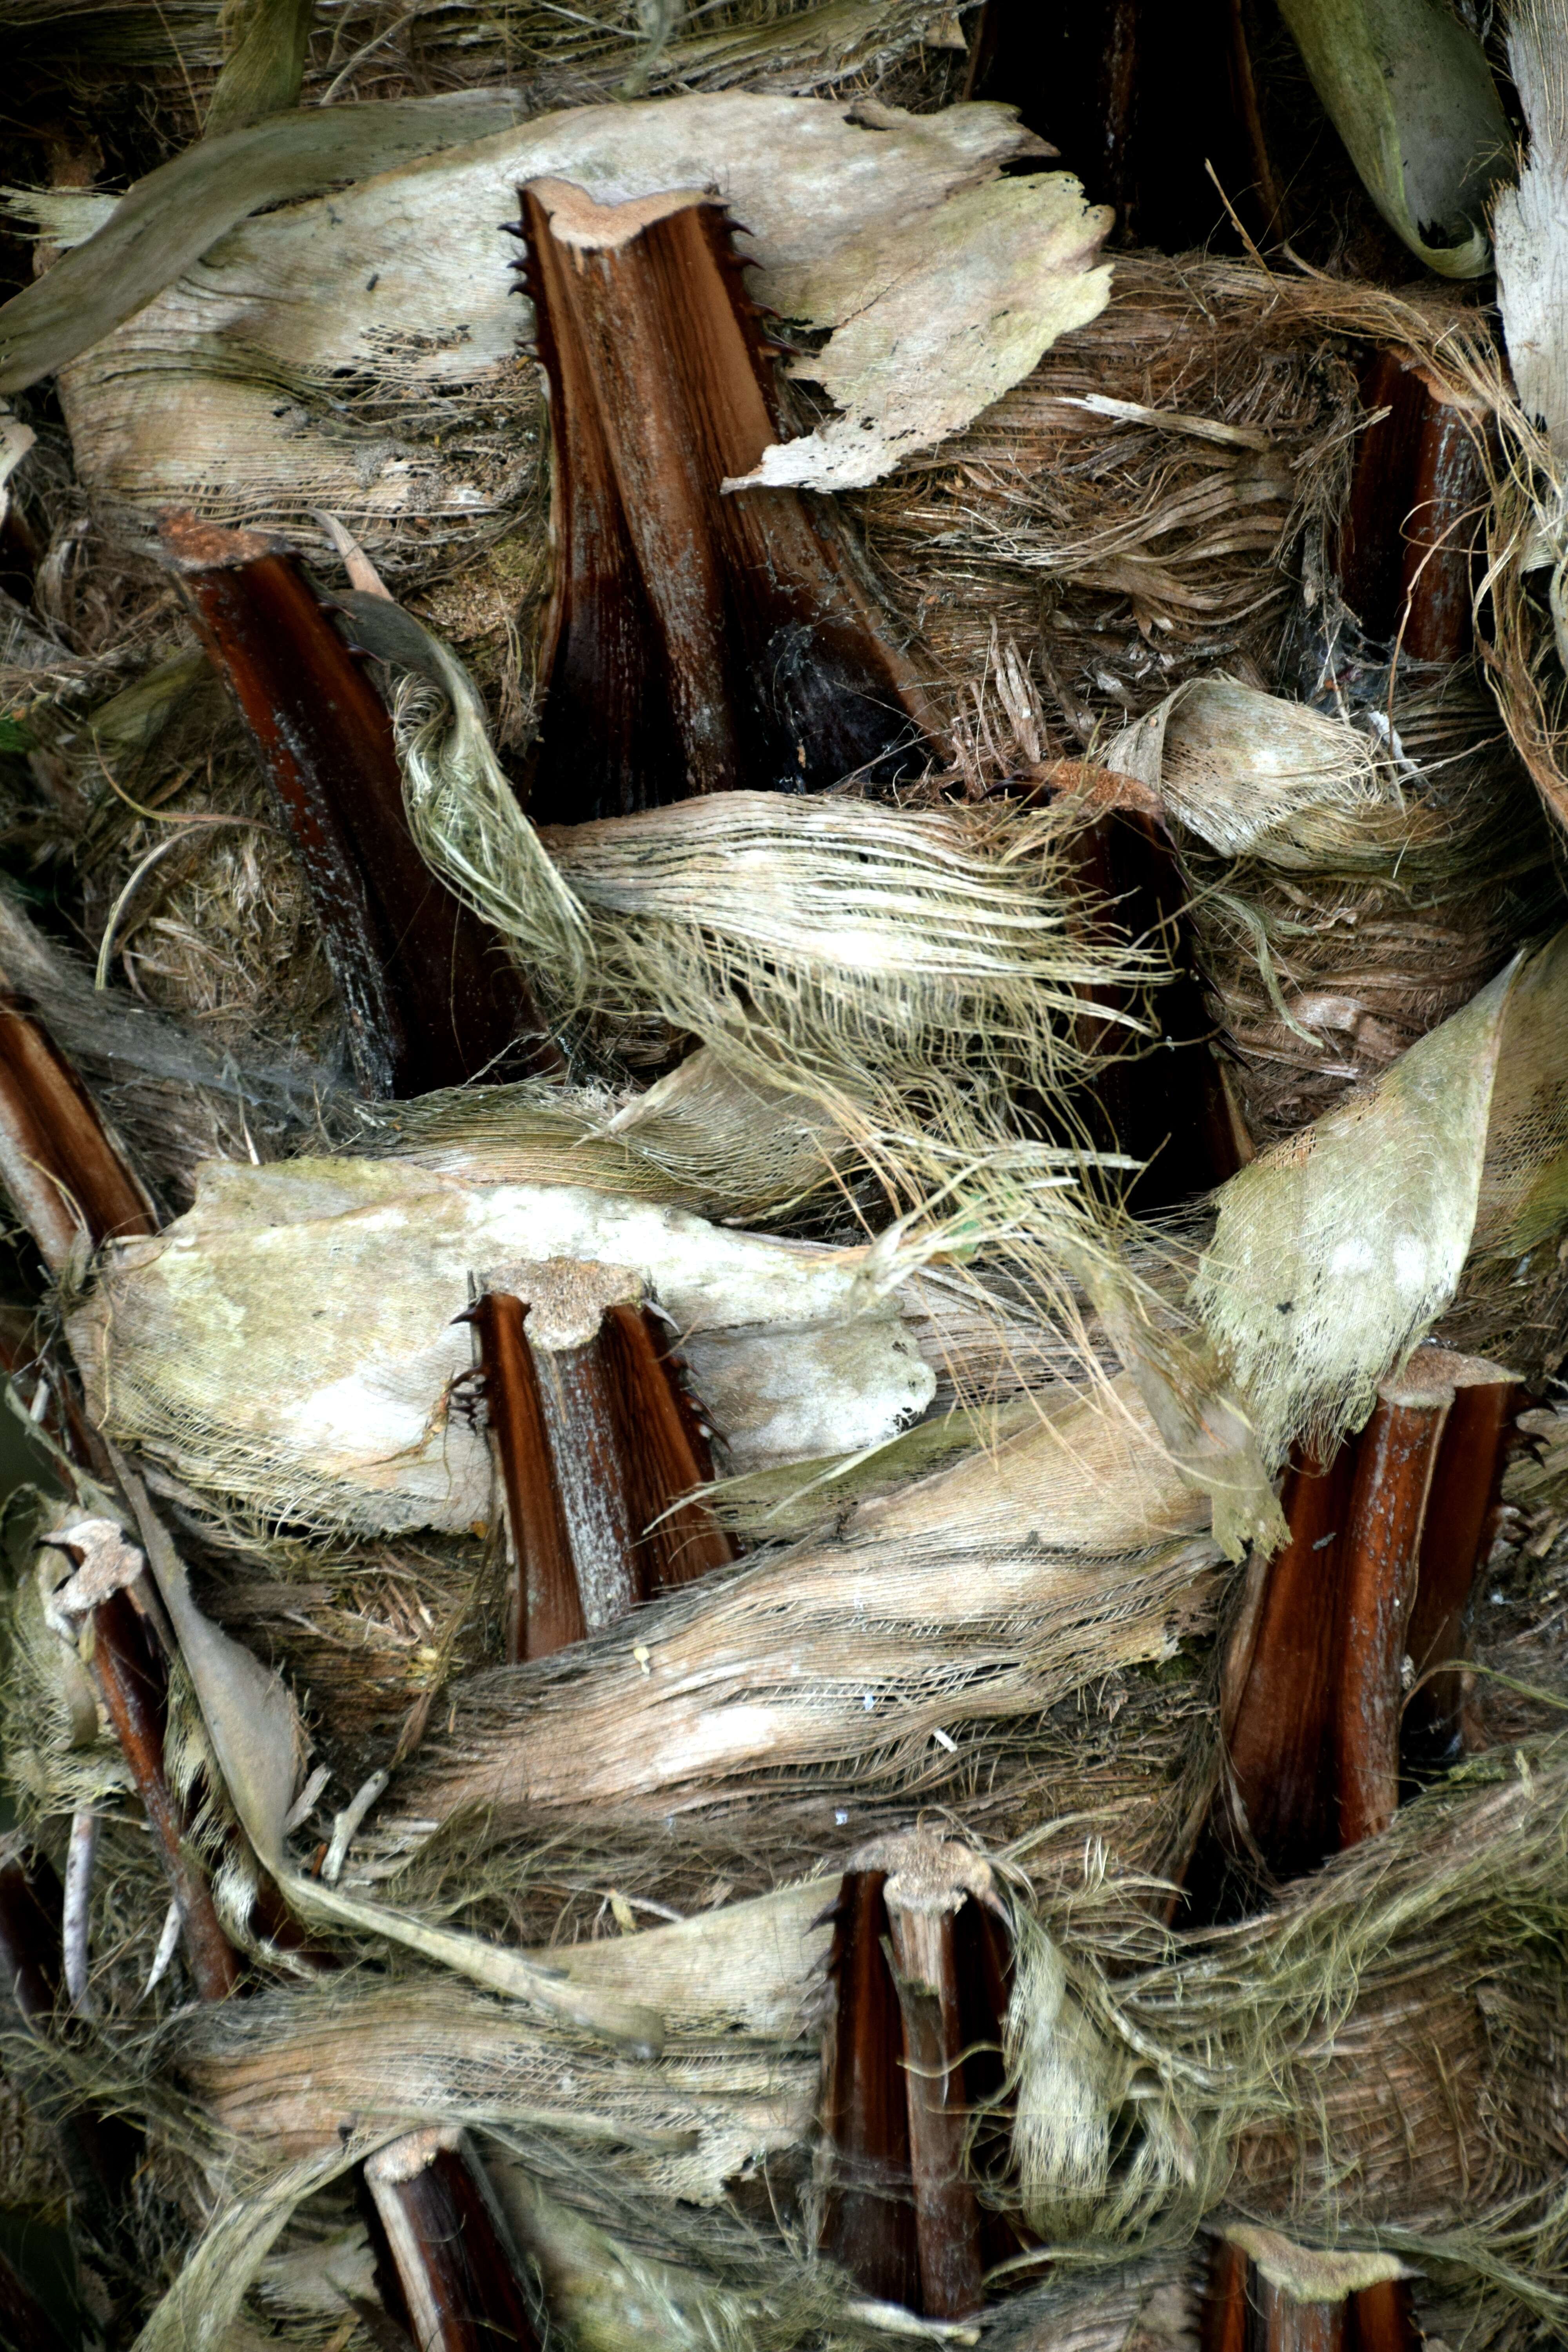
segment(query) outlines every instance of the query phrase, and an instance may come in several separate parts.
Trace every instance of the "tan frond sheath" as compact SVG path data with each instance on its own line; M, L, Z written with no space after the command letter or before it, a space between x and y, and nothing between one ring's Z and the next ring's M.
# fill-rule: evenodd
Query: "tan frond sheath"
M543 732L528 804L536 824L572 824L734 788L816 791L859 772L887 781L925 765L928 723L919 688L857 579L826 504L785 488L723 493L781 435L783 418L767 354L721 206L699 192L679 192L603 207L567 182L542 178L521 189L523 283L534 304L538 353L549 381L555 576L540 667L546 687Z
M176 512L162 518L163 542L209 656L230 690L252 736L307 882L339 992L357 1079L366 1095L401 1098L487 1076L511 1077L559 1066L519 973L478 919L447 892L425 866L409 830L390 720L376 693L283 542L258 532L226 530Z

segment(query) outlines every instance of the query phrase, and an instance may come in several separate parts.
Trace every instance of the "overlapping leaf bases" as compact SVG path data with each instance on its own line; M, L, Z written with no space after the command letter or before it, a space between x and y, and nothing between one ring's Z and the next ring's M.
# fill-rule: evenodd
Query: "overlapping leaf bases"
M1548 828L1561 806L1560 60L1568 20L1535 0L1497 33L1436 0L1227 12L1229 154L1251 152L1258 187L1215 190L1210 250L1162 251L1146 173L1133 245L1066 109L1147 72L1145 9L1086 4L1061 38L1106 69L964 101L966 80L1030 51L1004 1L547 7L0 3L47 130L8 175L44 266L0 327L16 414L3 419L0 1047L26 1237L0 1323L5 1370L70 1494L40 1528L18 1513L3 1723L19 1832L0 1859L0 1943L30 2034L1 2056L11 2197L69 2216L100 2341L350 2348L500 2319L512 2339L808 2348L922 2323L867 2301L895 2276L928 2317L985 2305L985 2340L1184 2352L1238 2279L1258 2341L1551 2342L1568 2306L1562 2219L1563 905ZM1391 1823L1287 1887L1237 1812L1225 1750L1288 1515L1433 1332L1510 1399L1531 1391L1500 1497L1476 1496L1471 1620L1441 1661L1449 1744L1413 1772ZM364 1100L278 805L151 552L163 506L277 534L308 625L391 719L408 835L550 1033L540 1076ZM520 183L562 228L563 270L668 254L624 221L697 224L773 436L677 509L731 585L707 615L760 709L827 709L782 772L777 750L703 766L710 712L662 636L614 709L550 649L583 583L560 551L580 437L566 366L546 399L526 306L505 292ZM510 1300L540 1394L629 1318L667 1414L716 1479L697 1504L618 1461L598 1491L542 1405L583 1639L516 1636L530 1509L467 1310ZM205 2005L135 1778L98 1696L119 1620L60 1602L83 1519L127 1566L162 1774L165 1858L199 1891L240 1989ZM931 1983L898 1960L887 2019L858 2045L840 1897L892 1856L948 1857L954 1916L987 1889L986 2000L926 1885ZM8 1037L46 1024L158 1228L94 1253ZM874 2263L874 2197L858 2234L833 2234L838 2119L939 2116L953 2179L905 2147L890 2228L919 2259ZM615 486L633 543L674 561L645 513L665 377L700 388L709 352L695 304L625 436ZM802 633L760 655L729 610L748 565L815 545ZM597 1565L633 1495L670 1559L703 1529L702 1570L636 1605ZM1223 1795L1252 1906L1230 1925L1194 1859ZM1511 172L1505 42L1530 147L1495 212L1505 345L1486 310L1487 190ZM869 735L839 729L826 647L887 688ZM1142 1171L1108 1109L1146 1090L1173 1127ZM649 633L679 599L613 587L615 627ZM940 2271L946 2192L984 2216ZM1396 1727L1418 1662L1392 1669L1377 1707Z

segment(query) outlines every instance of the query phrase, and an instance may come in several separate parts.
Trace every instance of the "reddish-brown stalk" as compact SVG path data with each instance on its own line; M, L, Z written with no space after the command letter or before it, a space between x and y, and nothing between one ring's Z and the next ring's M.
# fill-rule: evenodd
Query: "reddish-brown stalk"
M1370 639L1380 645L1397 643L1402 658L1452 665L1471 649L1475 551L1489 499L1479 436L1485 429L1479 412L1423 371L1387 352L1371 359L1362 377L1363 404L1374 419L1361 436L1336 555L1342 593Z
M1006 2130L1000 2041L1011 1958L984 1864L916 1831L879 1843L853 1860L840 1885L829 1963L835 2008L825 2048L822 2125L831 2166L820 2243L869 2293L935 2318L963 2318L981 2308L985 2269L1019 2249L1019 2234L1004 2218L982 2209L973 2178L979 2143Z
M516 1571L507 1625L510 1660L548 1655L652 1596L732 1561L735 1550L701 1504L679 1500L713 1475L708 1445L660 1328L647 1309L625 1303L605 1306L591 1337L568 1346L535 1346L527 1329L530 1306L510 1291L490 1287L470 1311L478 1337L489 1425L498 1454Z
M509 1077L561 1066L519 973L492 933L438 882L422 859L409 829L390 719L374 688L284 543L259 532L226 530L181 513L163 516L163 543L207 652L246 719L303 873L338 989L359 1085L368 1096L403 1098L487 1075Z
M405 2322L419 2352L496 2352L496 2347L538 2352L540 2338L520 2282L521 2269L489 2183L463 2134L432 2129L412 2133L372 2156L363 2169L381 2239L384 2302Z
M722 492L723 481L748 474L784 428L773 372L720 205L688 192L602 206L565 182L541 179L521 189L523 284L532 299L551 405L555 579L540 668L548 688L528 808L539 824L573 824L732 788L815 791L862 772L886 780L924 765L929 723L913 674L885 636L826 502L786 488Z

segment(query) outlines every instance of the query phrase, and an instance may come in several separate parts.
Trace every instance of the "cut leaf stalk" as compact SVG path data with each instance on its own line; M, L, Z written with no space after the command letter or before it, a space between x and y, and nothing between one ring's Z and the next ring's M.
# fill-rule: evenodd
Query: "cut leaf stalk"
M538 349L549 382L556 575L541 667L547 685L543 740L531 789L530 814L542 825L624 814L698 794L766 785L787 793L823 789L856 773L889 781L925 764L927 723L912 675L887 641L826 513L788 488L723 494L722 484L753 471L783 422L753 306L744 292L723 209L696 192L602 206L566 182L542 178L521 188L524 282L536 308Z
M391 724L379 698L285 547L260 533L226 531L174 513L163 520L163 542L208 653L245 717L306 877L342 999L351 1051L361 1088L370 1096L401 1097L461 1083L482 1073L513 1076L557 1066L519 973L477 920L426 868L409 831Z

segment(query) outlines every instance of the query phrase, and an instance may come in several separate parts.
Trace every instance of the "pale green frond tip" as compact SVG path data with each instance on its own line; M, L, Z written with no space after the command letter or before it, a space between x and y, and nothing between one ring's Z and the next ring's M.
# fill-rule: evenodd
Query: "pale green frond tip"
M1479 277L1490 267L1490 247L1484 225L1487 203L1494 185L1511 175L1513 142L1481 44L1440 0L1281 0L1281 11L1321 99L1378 212L1408 248L1438 275L1458 279Z

